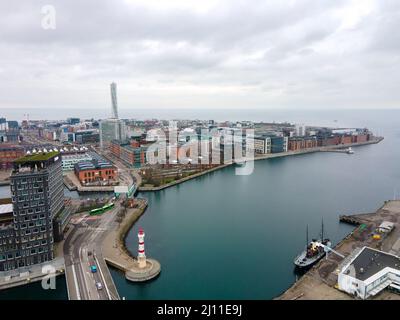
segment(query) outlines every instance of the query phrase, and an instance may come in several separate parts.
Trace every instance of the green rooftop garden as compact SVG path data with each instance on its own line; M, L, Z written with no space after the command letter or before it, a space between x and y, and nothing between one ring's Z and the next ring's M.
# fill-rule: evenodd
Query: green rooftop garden
M42 161L45 161L50 159L59 154L59 152L55 151L51 151L53 152L42 153L38 153L34 154L26 155L14 161L18 164L26 163Z

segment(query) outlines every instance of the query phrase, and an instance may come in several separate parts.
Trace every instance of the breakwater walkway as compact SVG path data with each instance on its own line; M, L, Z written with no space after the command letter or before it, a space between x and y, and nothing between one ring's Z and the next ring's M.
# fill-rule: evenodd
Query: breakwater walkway
M128 232L132 226L144 212L146 209L148 204L146 199L135 199L136 203L138 207L133 209L129 209L117 227L109 231L102 244L102 256L107 263L125 273L125 279L135 282L139 282L149 280L157 276L161 271L161 266L159 262L152 258L147 259L146 267L142 269L139 268L137 260L130 253L126 248L125 243L125 239Z

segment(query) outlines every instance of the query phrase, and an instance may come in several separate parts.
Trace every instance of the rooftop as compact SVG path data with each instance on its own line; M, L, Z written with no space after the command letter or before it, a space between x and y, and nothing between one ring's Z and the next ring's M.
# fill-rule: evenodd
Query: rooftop
M31 163L43 161L46 161L54 157L60 153L56 151L52 151L52 152L32 154L28 154L16 160L15 159L15 163L20 164L27 163Z
M400 270L400 258L390 254L380 251L366 247L361 250L361 251L345 270L342 272L351 276L359 280L364 281L377 273L387 267L395 269Z
M94 159L90 161L85 161L79 162L76 164L75 165L75 169L79 171L88 170L103 169L110 168L114 168L114 166L109 162L104 160Z
M76 154L71 154L63 155L62 158L63 160L86 159L88 160L93 158L92 157L89 153L78 153Z

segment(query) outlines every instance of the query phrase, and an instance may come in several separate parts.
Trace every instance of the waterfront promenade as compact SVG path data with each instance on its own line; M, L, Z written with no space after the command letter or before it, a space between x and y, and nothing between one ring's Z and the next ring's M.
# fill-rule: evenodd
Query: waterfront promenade
M340 145L328 146L312 148L304 149L296 151L292 151L270 154L261 155L257 154L251 159L247 159L243 158L243 160L248 161L256 161L292 156L301 155L319 152L328 152L332 151L339 150L351 147L356 147L374 144L380 143L384 138L382 137L376 137L370 141L359 143L355 143ZM140 183L137 191L142 192L149 192L158 191L180 184L190 180L195 179L203 175L225 168L234 164L235 162L231 161L226 163L210 169L202 171L197 173L178 180L176 180L167 184L155 187L147 186L140 186Z

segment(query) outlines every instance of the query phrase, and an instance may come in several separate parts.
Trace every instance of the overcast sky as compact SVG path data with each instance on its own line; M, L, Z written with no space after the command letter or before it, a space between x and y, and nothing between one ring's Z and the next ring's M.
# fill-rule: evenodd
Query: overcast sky
M119 108L373 108L394 108L400 106L400 0L360 0L354 1L330 0L268 1L264 0L228 1L206 0L114 0L106 1L92 0L34 1L0 1L0 108L16 107L21 108L40 107L103 108L110 105L109 84L114 80L118 85ZM56 13L56 29L43 29L42 21L45 16L41 11L43 5L53 5Z

